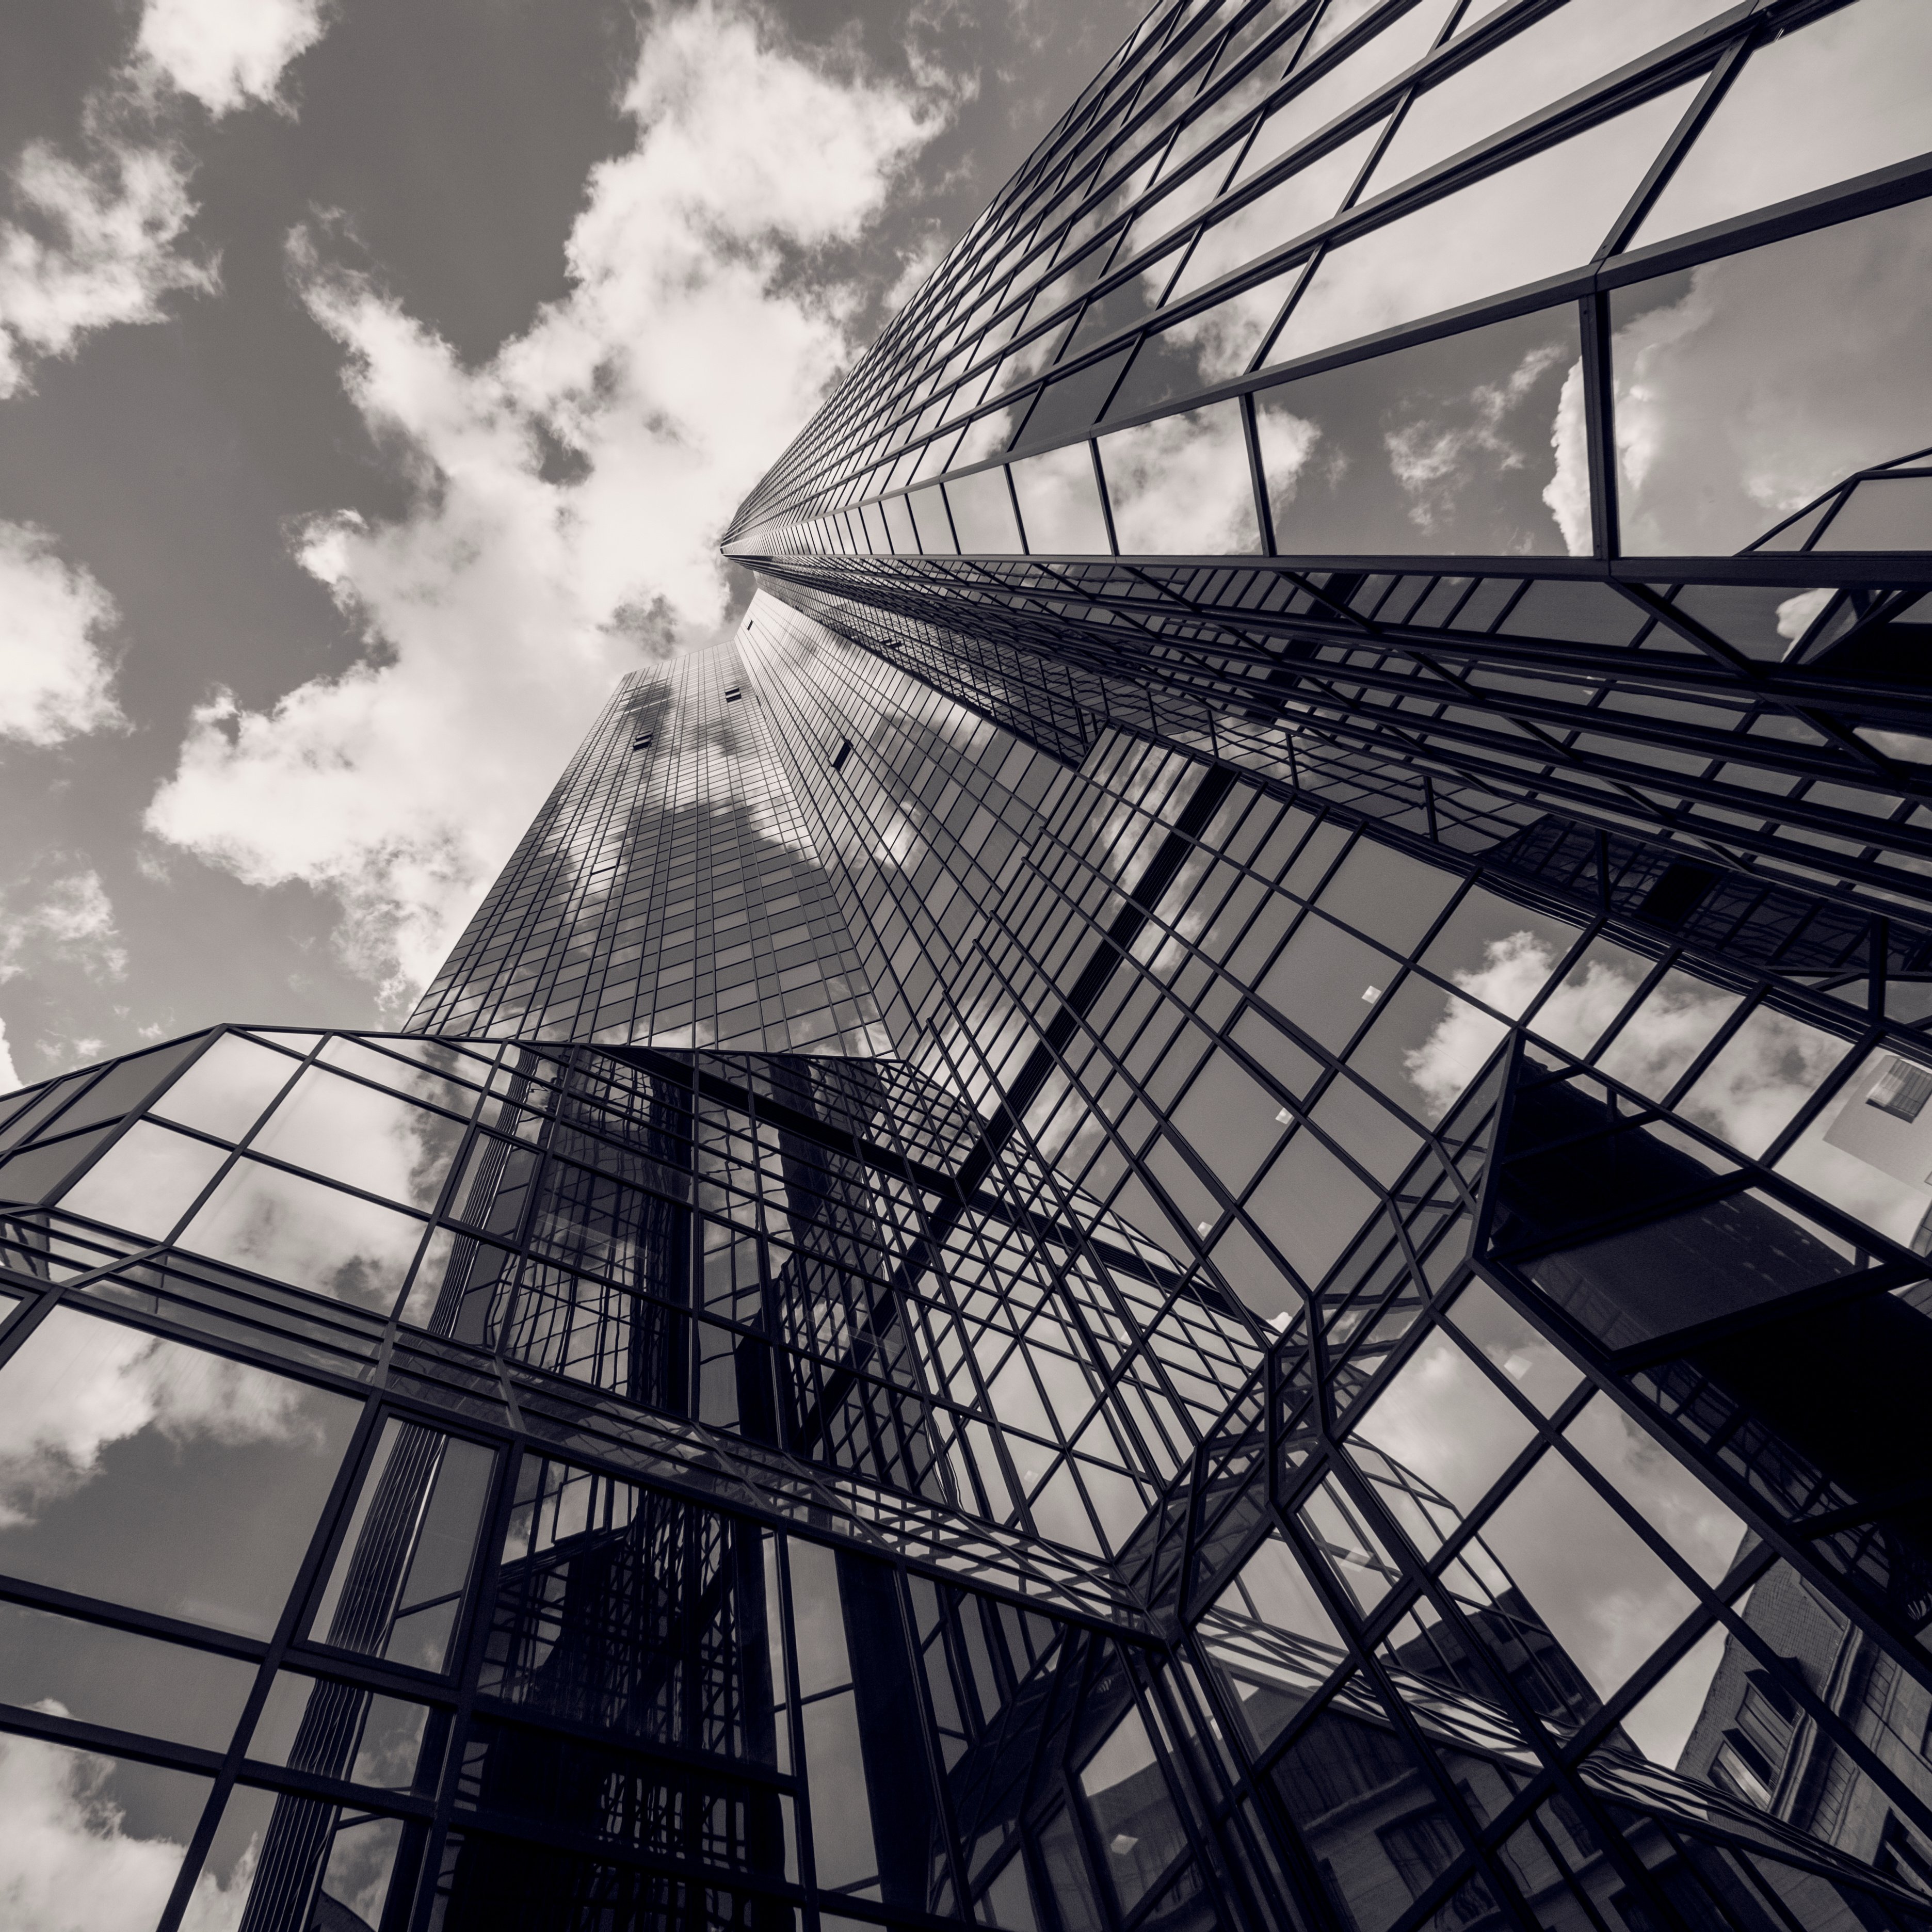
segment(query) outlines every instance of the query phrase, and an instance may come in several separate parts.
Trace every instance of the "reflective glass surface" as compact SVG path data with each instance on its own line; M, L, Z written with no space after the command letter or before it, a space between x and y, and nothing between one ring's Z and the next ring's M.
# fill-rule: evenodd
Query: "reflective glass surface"
M1000 1928L1008 1932L1392 1932L1508 1925L1714 1932L1932 1925L1932 1531L1919 1419L1932 1361L1932 845L1926 772L1920 26L1912 8L1190 0L1137 28L752 491L726 542L763 579L732 641L626 679L400 1034L220 1027L0 1099L0 1893L23 1922L311 1932Z

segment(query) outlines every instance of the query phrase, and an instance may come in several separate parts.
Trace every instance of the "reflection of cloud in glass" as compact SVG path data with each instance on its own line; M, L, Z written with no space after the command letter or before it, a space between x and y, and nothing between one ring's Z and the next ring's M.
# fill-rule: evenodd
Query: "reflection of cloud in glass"
M1694 1607L1696 1599L1635 1532L1592 1490L1579 1472L1552 1450L1546 1453L1483 1528L1481 1537L1524 1598L1599 1696L1611 1696Z
M1385 123L1378 122L1304 166L1238 210L1205 230L1175 284L1168 299L1175 300L1285 244L1334 214Z
M1500 431L1506 418L1563 355L1560 346L1546 344L1530 350L1502 385L1480 385L1470 394L1474 412L1466 422L1446 426L1424 419L1411 421L1385 433L1384 440L1394 474L1410 498L1409 519L1424 535L1432 534L1462 495L1462 475L1472 464L1488 458L1501 470L1522 468L1527 459Z
M1740 996L1709 985L1678 969L1666 974L1598 1060L1602 1070L1652 1099L1660 1099L1670 1090L1738 1005Z
M1714 1131L1748 1155L1760 1155L1848 1051L1848 1042L1762 1005L1756 1010L1722 1048L1679 1106L1684 1115Z
M1744 1539L1744 1525L1734 1512L1635 1420L1600 1394L1591 1400L1565 1431L1565 1436L1665 1539L1706 1582L1715 1586L1728 1574Z
M1579 358L1574 309L1564 307L1484 327L1257 392L1257 422L1278 550L1287 554L1401 553L1550 554L1591 546L1587 484L1584 475L1580 386L1565 377Z
M1631 245L1638 248L1911 158L1932 148L1932 10L1922 0L1864 0L1758 46L1730 85L1644 220Z
M1446 998L1444 1015L1420 1045L1405 1055L1405 1069L1425 1098L1431 1118L1440 1118L1481 1070L1504 1030L1499 1022L1465 1003ZM1453 974L1454 982L1473 998L1510 1018L1520 1016L1546 983L1558 962L1549 942L1525 928L1484 943L1481 966ZM1605 1016L1604 1024L1618 1009L1612 1006Z
M62 1197L63 1208L135 1234L158 1239L166 1238L226 1156L224 1150L148 1121L137 1121Z
M1618 291L1611 298L1620 506L1624 550L1633 554L1734 553L1850 472L1932 442L1932 370L1924 349L1932 329L1932 210L1922 202L1896 208Z
M350 1303L388 1312L418 1243L424 1225L403 1214L329 1186L244 1158L230 1172L183 1232L180 1244L190 1251Z
M149 1932L160 1916L187 1850L186 1843L133 1832L111 1786L118 1762L109 1757L30 1738L0 1736L0 1814L7 1822L0 1838L0 1897L6 1900L9 1932L64 1932L83 1926L91 1932ZM183 1924L193 1932L223 1932L237 1924L253 1859L238 1882L224 1894L212 1876L204 1876L194 1888ZM208 1788L206 1779L146 1769L145 1780L168 1779L198 1798ZM64 1716L58 1704L37 1707Z
M1290 316L1271 352L1274 361L1286 361L1581 266L1589 261L1688 102L1696 83L1689 83L1341 246L1327 256Z
M241 1139L273 1099L298 1071L298 1063L235 1034L228 1034L214 1042L161 1096L152 1110L159 1116L230 1141Z
M1758 1007L1726 1043L1682 1103L1686 1115L1748 1154L1762 1153L1846 1050L1843 1040L1768 1006ZM1736 1006L1737 996L1678 973L1670 975L1625 1025L1601 1063L1607 1072L1647 1093L1660 1093L1684 1069ZM1636 992L1641 966L1588 958L1549 998L1532 1022L1535 1032L1579 1054L1588 1052ZM1407 1072L1438 1118L1474 1077L1500 1034L1500 1026L1468 1006L1446 1001L1447 1010L1426 1040L1405 1058ZM1454 974L1454 983L1475 999L1515 1017L1546 985L1558 961L1547 943L1525 930L1486 944L1481 966Z
M1238 405L1232 400L1184 412L1104 437L1100 445L1119 548L1123 554L1250 553L1259 548L1251 478Z
M1010 468L1029 550L1034 554L1106 554L1108 548L1093 469L1090 445L1081 442L1014 463Z
M1144 339L1107 408L1106 418L1117 420L1194 393L1244 373L1267 330L1277 315L1298 268L1270 278L1180 322L1152 332Z
M8 1364L0 1385L0 1528L26 1524L46 1504L74 1492L99 1473L103 1450L152 1428L176 1444L202 1438L227 1446L312 1439L315 1427L302 1414L303 1386L242 1364L64 1309L56 1309Z
M1242 164L1240 178L1247 179L1371 94L1426 53L1436 38L1449 8L1445 0L1426 0L1399 16L1263 122ZM1327 8L1304 63L1339 34L1348 18L1366 12L1366 4L1352 0L1348 6Z
M1427 1340L1376 1399L1352 1432L1381 1450L1401 1471L1416 1475L1465 1511L1480 1501L1488 1487L1528 1443L1534 1432L1531 1424L1445 1333L1438 1332Z
M1280 311L1288 284L1286 278L1274 278L1232 296L1165 331L1160 339L1165 346L1190 352L1200 387L1229 380L1244 373L1264 331Z
M253 1150L399 1202L426 1208L433 1206L461 1131L454 1123L389 1094L312 1066L277 1108L252 1144Z
M1374 195L1550 105L1578 88L1610 73L1721 10L1719 0L1620 0L1610 6L1572 0L1523 28L1413 100L1364 191Z

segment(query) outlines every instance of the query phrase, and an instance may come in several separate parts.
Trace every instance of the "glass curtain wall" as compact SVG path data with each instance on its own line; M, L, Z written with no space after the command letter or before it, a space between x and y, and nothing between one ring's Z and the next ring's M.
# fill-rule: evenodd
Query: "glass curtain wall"
M1720 6L1711 1L1234 0L1159 8L928 281L740 512L727 550L860 628L965 633L973 655L1047 656L1109 691L1123 723L1153 706L1218 756L1297 781L1304 760L1393 770L1666 843L1688 860L1924 917L1929 722L1915 665L1931 590L1932 386L1923 357L1932 161L1932 30L1915 0Z

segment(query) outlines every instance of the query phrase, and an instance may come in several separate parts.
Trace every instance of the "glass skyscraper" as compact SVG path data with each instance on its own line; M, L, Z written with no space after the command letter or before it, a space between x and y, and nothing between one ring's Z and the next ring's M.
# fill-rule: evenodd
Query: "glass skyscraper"
M401 1034L222 1027L0 1100L0 1915L22 1928L1091 1932L1874 1932L1932 1928L1932 1042L1930 603L1932 14L1904 0L1713 7L1701 0L1195 0L1150 14L749 499L726 542L763 584L730 644L634 674L614 695Z

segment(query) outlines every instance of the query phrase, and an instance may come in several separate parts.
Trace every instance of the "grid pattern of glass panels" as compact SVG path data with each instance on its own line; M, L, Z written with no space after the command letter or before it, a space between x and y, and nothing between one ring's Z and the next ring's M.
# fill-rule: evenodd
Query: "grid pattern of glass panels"
M884 1049L869 994L854 979L850 945L824 878L728 652L706 654L632 675L621 686L411 1016L410 1030L481 1036L862 1054Z
M804 609L760 596L735 645L624 685L402 1036L222 1028L0 1098L0 1886L22 1922L294 1932L745 1931L1456 1932L1929 1932L1932 1916L1932 1498L1918 1422L1932 1367L1932 944L1898 908L1923 896L1924 359L1924 16L1906 2L1192 0L1150 15L755 494L732 536ZM1788 461L1707 430L1771 384Z
M1007 656L1051 655L1105 681L1124 723L1152 707L1212 734L1216 754L1300 782L1299 766L1352 759L1665 841L1692 859L1924 912L1931 725L1910 669L1924 627L1932 397L1922 357L1932 46L1912 0L1716 9L1705 1L1330 3L1161 10L1144 40L1017 176L743 507L727 546L874 641L940 625Z
M920 1076L890 1064L811 1058L698 1060L353 1036L234 1034L206 1036L119 1063L68 1095L57 1085L20 1096L0 1191L158 1244L144 1265L160 1274L212 1263L470 1346L492 1357L901 1491L937 1508L1099 1556L1118 1548L1259 1358L1249 1322L1211 1284L1182 1281L1169 1258L1087 1197L1050 1187L1043 1168Z

